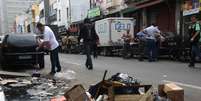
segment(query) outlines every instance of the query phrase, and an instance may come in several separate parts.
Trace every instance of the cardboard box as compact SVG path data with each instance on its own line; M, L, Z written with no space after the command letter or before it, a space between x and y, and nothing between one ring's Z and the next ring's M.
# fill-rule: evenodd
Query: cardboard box
M158 89L159 91L159 95L163 97L165 96L172 101L184 101L184 92L183 88L180 87L173 83L167 83L169 84L159 85Z
M87 95L83 86L81 85L75 85L74 87L67 91L64 95L67 100L68 101L90 101L90 100Z
M154 97L153 96L153 87L150 85L141 85L137 86L138 85L134 86L129 86L131 87L140 88L144 88L145 90L144 94L119 94L121 95L115 94L116 93L111 91L111 90L115 88L114 86L110 91L111 92L109 93L113 93L108 95L110 95L109 97L109 101L153 101Z

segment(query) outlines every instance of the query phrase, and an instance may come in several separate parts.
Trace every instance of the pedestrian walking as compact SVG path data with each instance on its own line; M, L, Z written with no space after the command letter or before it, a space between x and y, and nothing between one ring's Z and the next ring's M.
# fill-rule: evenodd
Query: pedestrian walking
M127 57L129 52L130 52L130 43L132 39L132 35L130 34L130 30L128 29L125 34L124 32L122 36L121 38L122 38L124 42L123 51L123 56L126 57Z
M84 25L82 27L80 31L80 34L78 38L78 41L79 43L82 38L83 40L83 42L85 50L86 57L87 57L85 65L87 69L88 68L90 70L94 69L93 68L93 64L92 61L91 56L93 49L93 45L96 44L96 34L95 30L93 26L88 18L87 17L84 21Z
M152 24L152 25L144 29L144 31L146 34L146 52L148 56L149 62L153 62L157 60L157 53L158 55L157 50L157 45L156 41L157 43L157 38L160 32L160 31L156 25L154 24Z
M200 24L197 20L198 19L194 16L192 16L191 19L192 25L189 26L190 41L191 50L190 59L189 67L194 67L195 65L196 57L199 57L200 59L200 51L199 47L200 33L201 29Z
M46 26L41 23L37 23L37 26L36 26L39 31L43 36L43 41L39 41L39 48L38 46L37 50L41 48L44 48L49 50L50 52L51 67L51 71L50 74L55 74L56 72L60 72L61 70L61 66L60 64L58 52L59 52L59 44L55 37L54 33L51 29L50 27ZM57 70L56 68L57 66Z

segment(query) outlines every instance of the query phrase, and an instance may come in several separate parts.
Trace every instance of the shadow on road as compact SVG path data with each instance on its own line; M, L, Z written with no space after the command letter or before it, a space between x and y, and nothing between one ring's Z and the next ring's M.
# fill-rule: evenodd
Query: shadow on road
M31 70L40 69L36 66L30 65L8 65L10 66L2 67L4 68L0 67L0 70L12 72L26 72L27 70Z

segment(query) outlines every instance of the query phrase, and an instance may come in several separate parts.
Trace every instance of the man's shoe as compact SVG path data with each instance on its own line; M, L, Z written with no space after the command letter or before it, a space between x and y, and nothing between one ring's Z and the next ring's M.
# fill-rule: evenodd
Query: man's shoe
M85 67L88 68L90 66L86 64L85 63Z
M53 75L57 72L52 72L52 71L48 74Z
M61 69L59 69L55 72L61 72Z
M188 66L188 67L193 68L196 66L192 64L191 64L189 65Z
M145 60L140 58L139 61L143 61Z
M88 70L93 70L93 68L94 67L90 66L89 65Z

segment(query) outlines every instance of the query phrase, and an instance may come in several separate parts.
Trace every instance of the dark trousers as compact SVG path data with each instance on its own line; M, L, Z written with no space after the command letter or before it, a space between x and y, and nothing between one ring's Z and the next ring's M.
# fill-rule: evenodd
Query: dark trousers
M160 54L160 46L161 44L159 40L157 41L156 42L156 47L155 51L156 49L155 59L157 60Z
M130 44L128 43L124 43L123 50L123 57L128 57L128 55L130 51Z
M156 41L151 39L147 39L147 45L146 43L147 47L146 46L147 50L146 48L147 51L146 52L148 56L149 61L155 61L156 59L157 54L156 56L157 52L156 54L157 50Z
M91 56L91 52L92 50L91 47L92 49L92 44L88 43L86 43L84 44L85 48L85 52L87 59L86 60L86 64L85 62L86 67L90 68L94 68L93 67Z
M94 58L97 58L98 56L98 49L97 44L93 44L93 54Z
M139 60L142 61L144 60L145 54L145 40L140 40L139 45Z
M51 67L51 72L55 72L54 73L56 72L56 68L57 66L57 71L60 71L61 69L60 60L59 62L59 57L58 53L59 51L58 47L55 49L50 51L50 57L51 63L52 69Z
M196 44L192 44L191 47L191 54L190 65L193 65L193 67L196 61L196 57L199 57L200 59L200 51L198 43Z

